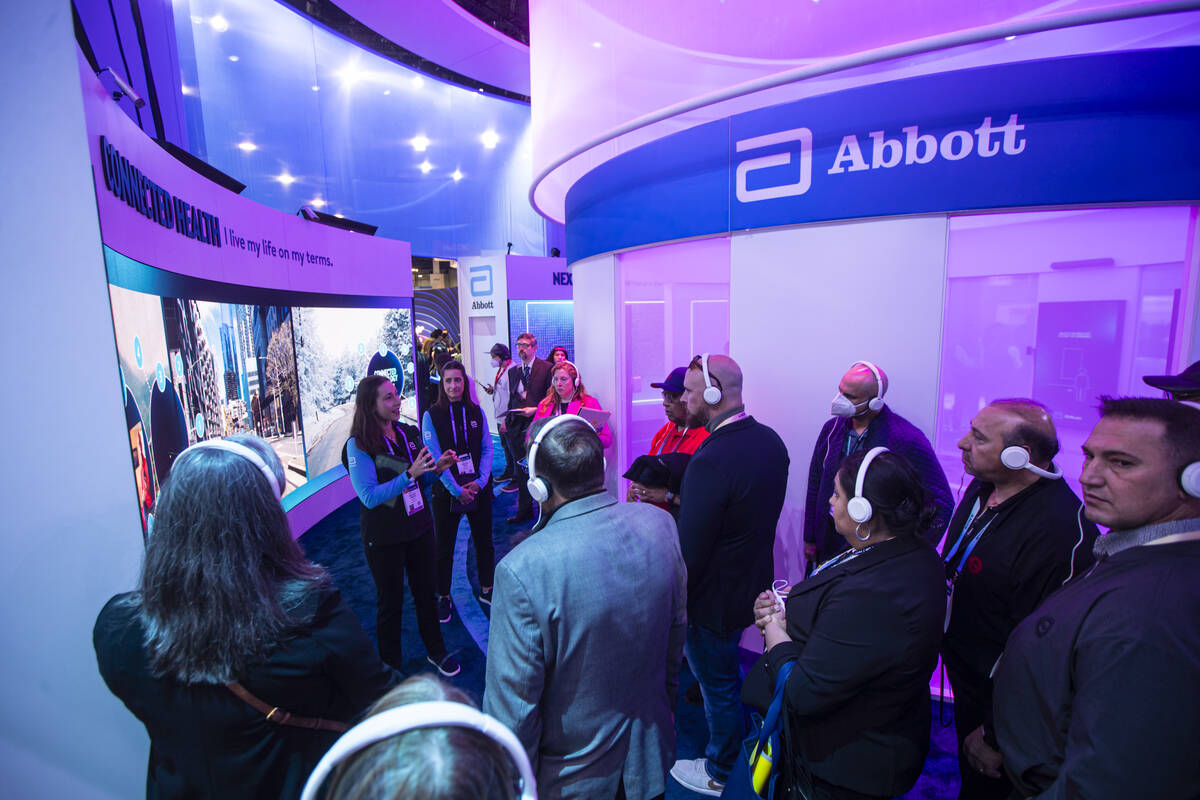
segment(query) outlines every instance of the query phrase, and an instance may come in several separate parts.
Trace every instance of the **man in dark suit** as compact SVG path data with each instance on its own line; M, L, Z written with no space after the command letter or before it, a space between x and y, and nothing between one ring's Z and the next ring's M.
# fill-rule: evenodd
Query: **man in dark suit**
M508 378L510 393L508 408L510 412L506 424L510 447L516 459L521 459L525 453L525 437L537 405L549 391L551 367L549 363L536 357L537 339L533 334L526 332L519 335L517 339L518 360L509 371ZM525 485L527 477L522 470L518 469L516 482L518 487L518 509L516 514L506 520L508 524L518 524L533 520L532 500Z
M709 435L690 459L681 486L678 531L688 579L686 656L700 686L709 734L703 758L677 761L670 771L677 782L699 794L719 797L732 768L744 731L738 648L741 632L754 622L753 605L758 594L771 586L774 577L773 552L776 530L786 490L789 461L786 447L776 432L747 414L742 401L742 373L736 362L727 356L706 354L693 360L685 376L683 398L687 408L687 426L707 428Z

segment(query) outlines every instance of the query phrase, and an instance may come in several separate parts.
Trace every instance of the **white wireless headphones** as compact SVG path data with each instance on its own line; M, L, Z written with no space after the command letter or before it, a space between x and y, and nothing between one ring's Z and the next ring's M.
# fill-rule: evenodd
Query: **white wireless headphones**
M1012 470L1025 469L1041 477L1052 479L1061 479L1063 475L1062 470L1052 463L1050 464L1054 471L1047 471L1030 463L1030 453L1024 446L1012 445L1004 449L1001 454L1001 460L1005 467Z
M876 365L869 361L860 360L855 362L851 366L863 365L869 369L875 378L877 385L877 389L876 396L868 401L867 406L870 411L880 411L884 405L884 391L883 380L880 372Z
M1183 468L1180 474L1179 481L1181 489L1188 495L1194 498L1200 498L1200 462L1192 462ZM1183 404L1200 410L1200 403L1191 401L1177 401Z
M567 365L574 371L575 375L573 383L575 388L578 389L581 382L581 373L576 365L568 360L565 360L559 363Z
M407 731L421 728L450 726L467 728L480 732L500 744L513 759L521 780L521 800L537 800L536 782L525 750L514 734L496 719L461 703L442 701L416 703L391 709L369 717L342 735L320 760L305 784L300 800L316 800L322 783L337 764L353 754L376 742Z
M218 449L233 453L246 459L255 465L266 477L277 499L281 497L282 491L275 474L262 457L252 449L242 444L224 439L211 439L194 444L184 450L182 454L194 450L207 448L212 449Z
M705 403L712 406L716 406L721 402L723 394L721 388L713 384L710 374L708 366L709 353L705 353L700 356L700 364L702 371L705 387L702 396Z
M873 517L873 509L869 500L863 496L864 483L868 468L872 461L882 453L889 452L889 448L880 446L869 450L858 468L855 486L855 496L850 499L847 504L847 513L853 521L859 524L868 522Z
M541 442L553 428L570 420L577 420L592 428L581 416L574 414L564 414L552 417L542 427L532 442L530 446L527 462L529 474L529 478L526 485L530 495L537 503L542 503L548 500L552 493L550 485L545 479L537 477L535 469L535 456Z

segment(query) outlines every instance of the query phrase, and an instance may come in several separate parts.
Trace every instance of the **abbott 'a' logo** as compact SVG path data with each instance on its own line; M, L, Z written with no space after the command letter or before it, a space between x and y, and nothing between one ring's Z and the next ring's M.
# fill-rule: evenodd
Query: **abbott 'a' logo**
M753 171L790 164L792 160L792 150L748 159L739 163L736 170L736 197L739 202L746 203L804 194L811 187L812 161L812 131L807 128L797 128L742 140L736 142L737 153L792 141L799 142L799 177L794 182L754 189L747 188L747 175Z
M493 291L493 274L491 265L480 265L471 267L469 271L469 284L471 295L475 297L491 295Z

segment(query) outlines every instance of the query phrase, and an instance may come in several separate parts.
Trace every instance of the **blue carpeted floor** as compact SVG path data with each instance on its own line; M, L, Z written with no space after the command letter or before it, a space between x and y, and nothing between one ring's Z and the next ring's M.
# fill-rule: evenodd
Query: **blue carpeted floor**
M311 560L326 567L370 637L375 637L375 588L363 554L359 526L359 504L352 500L309 531L299 540ZM464 518L458 537L452 595L456 608L452 620L441 627L447 646L462 663L462 672L449 681L480 701L484 688L487 629L486 611L474 597L478 589L473 548ZM953 726L942 726L937 719L938 709L935 701L930 752L922 776L905 798L949 799L957 796L958 780ZM678 758L700 757L707 735L702 709L684 702L681 695L695 680L685 666L680 678L681 698L676 716ZM528 527L507 526L505 519L515 513L517 493L499 493L495 497L493 538L498 561L528 534ZM403 623L405 655L403 669L407 675L431 670L416 627L416 620L410 596L405 606ZM668 779L667 799L700 797ZM745 653L747 669L753 661L753 654ZM950 705L944 710L947 718L952 714Z

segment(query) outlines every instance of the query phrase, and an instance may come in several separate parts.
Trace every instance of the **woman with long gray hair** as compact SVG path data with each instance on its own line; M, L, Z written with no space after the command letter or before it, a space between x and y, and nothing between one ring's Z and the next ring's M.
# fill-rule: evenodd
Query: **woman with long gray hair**
M108 686L145 725L151 741L147 782L147 798L219 797L223 799L298 796L308 773L341 731L397 680L393 672L383 665L357 620L322 568L309 562L293 538L279 499L285 476L278 458L263 439L244 434L191 446L176 459L162 491L137 590L111 598L100 614L93 633L100 672Z

